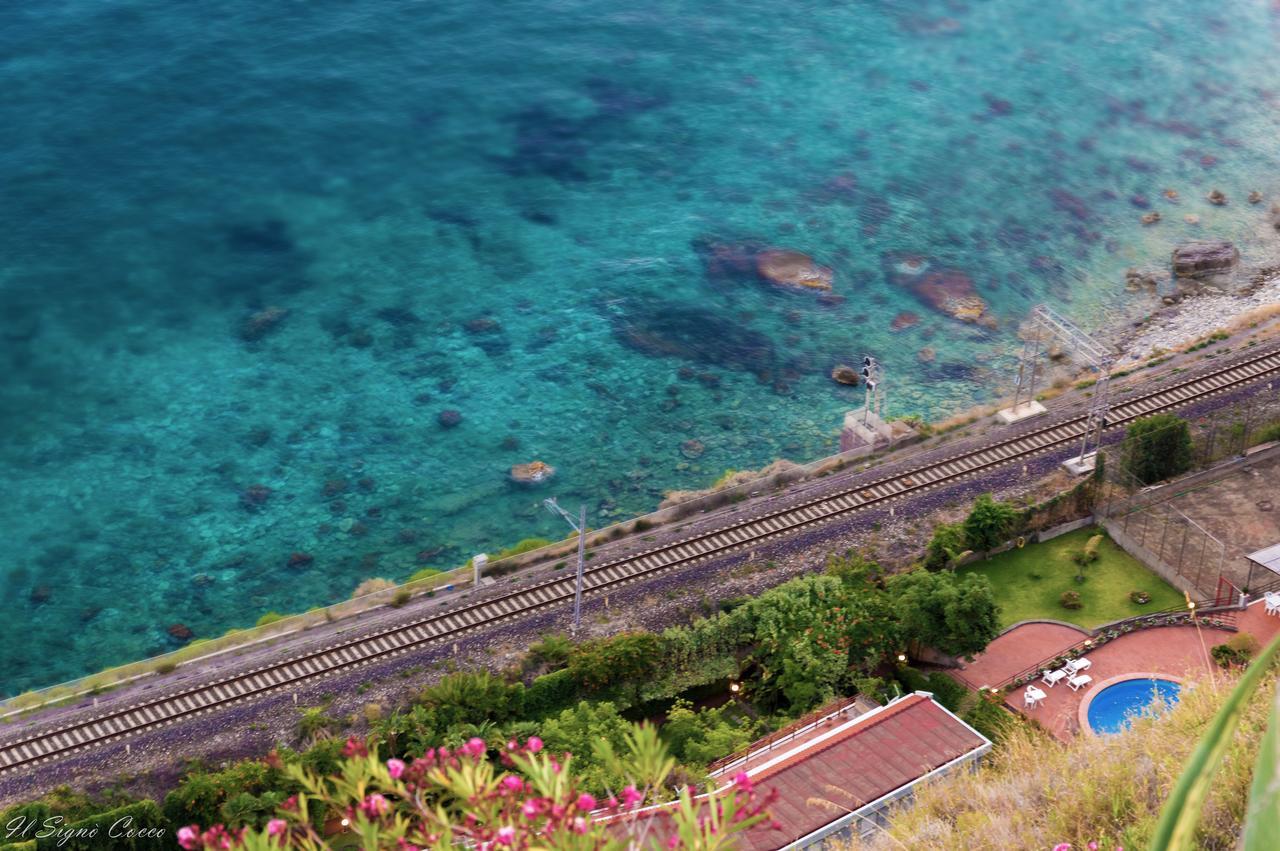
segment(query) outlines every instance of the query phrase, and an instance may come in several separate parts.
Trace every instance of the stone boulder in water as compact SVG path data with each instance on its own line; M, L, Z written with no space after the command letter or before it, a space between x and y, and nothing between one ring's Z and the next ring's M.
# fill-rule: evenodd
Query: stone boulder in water
M886 275L894 286L907 288L921 301L935 310L958 320L993 327L996 322L988 312L986 303L977 293L972 280L967 274L959 270L934 266L927 258L919 255L890 253L885 259Z
M857 386L860 382L860 373L854 367L844 364L840 364L833 368L831 374L831 378L838 383L853 386Z
M1239 259L1239 252L1232 242L1224 240L1187 242L1175 248L1172 257L1173 271L1177 277L1196 277L1226 272L1234 268Z
M802 291L814 291L825 292L831 290L834 275L830 268L820 265L812 258L801 252L788 249L770 249L760 252L756 257L756 271L765 281L780 287Z
M526 464L518 464L510 467L510 476L513 481L522 484L538 484L551 478L555 473L555 469L546 463L536 460Z

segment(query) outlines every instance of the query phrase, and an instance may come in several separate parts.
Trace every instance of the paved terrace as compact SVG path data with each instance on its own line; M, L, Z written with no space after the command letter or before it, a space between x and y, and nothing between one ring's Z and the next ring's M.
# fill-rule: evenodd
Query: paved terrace
M1066 741L1080 732L1079 710L1085 699L1109 680L1153 673L1179 679L1196 679L1218 670L1207 651L1236 634L1222 629L1186 626L1151 627L1123 635L1089 652L1091 685L1074 692L1063 682L1052 688L1036 682L1048 697L1035 709L1024 708L1022 687L1006 694L1006 706L1035 719L1057 737ZM991 643L985 652L953 674L972 689L995 684L1066 650L1090 634L1084 630L1055 623L1033 622L1013 626ZM1266 615L1263 601L1256 601L1238 614L1238 632L1252 634L1263 647L1280 631L1280 617Z

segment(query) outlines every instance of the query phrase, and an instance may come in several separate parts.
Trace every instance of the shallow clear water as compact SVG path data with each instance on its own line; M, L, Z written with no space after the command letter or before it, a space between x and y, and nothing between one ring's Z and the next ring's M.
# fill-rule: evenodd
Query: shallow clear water
M1133 717L1141 714L1157 703L1171 705L1178 701L1181 685L1173 681L1158 679L1133 679L1116 683L1103 689L1093 696L1087 711L1089 726L1097 733L1115 733L1127 728Z
M828 380L831 366L872 352L886 363L890 414L940 415L998 395L1006 385L1019 317L1043 298L1089 323L1141 308L1122 287L1125 266L1163 261L1174 241L1198 234L1234 237L1252 259L1268 254L1264 208L1243 203L1249 189L1272 192L1277 151L1275 19L1264 0L1075 3L825 2L538 0L511 2L221 3L203 10L154 0L52 2L0 7L0 173L8 190L0 215L2 533L0 689L8 693L178 646L166 629L181 622L198 636L343 598L367 576L404 577L422 565L447 566L530 535L565 531L538 504L550 492L569 506L587 500L594 525L655 507L665 489L705 486L725 471L831 452L841 414L859 395ZM836 301L775 290L732 268L707 269L718 244L802 249L834 269ZM904 252L968 274L999 327L963 324L931 310L886 273ZM559 469L554 483L535 492L512 486L505 470L536 458ZM256 340L244 340L246 319L272 307L288 313ZM1162 225L1143 229L1133 195L1166 213ZM1221 209L1199 200L1215 186L1233 198ZM696 437L706 452L688 460L680 445ZM315 556L304 569L286 565L294 550ZM920 317L914 327L890 329L903 311ZM463 416L450 430L436 420L447 409ZM256 484L270 490L260 505L245 497Z

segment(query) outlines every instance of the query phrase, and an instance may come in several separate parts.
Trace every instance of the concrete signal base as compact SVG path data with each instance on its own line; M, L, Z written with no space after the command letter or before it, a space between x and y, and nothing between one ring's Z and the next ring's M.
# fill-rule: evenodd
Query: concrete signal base
M1047 409L1037 401L1032 400L998 411L996 416L1004 425L1009 425L1047 413Z
M1072 474L1079 476L1092 473L1096 465L1097 451L1087 453L1082 456L1077 456L1066 460L1062 463L1062 467Z

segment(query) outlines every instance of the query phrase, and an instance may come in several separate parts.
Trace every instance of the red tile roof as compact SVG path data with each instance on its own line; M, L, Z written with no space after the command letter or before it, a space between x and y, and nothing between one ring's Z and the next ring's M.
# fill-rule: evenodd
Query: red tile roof
M937 768L987 745L985 739L926 695L916 693L894 702L882 709L819 732L792 747L780 748L780 754L746 770L763 793L775 788L779 794L771 810L783 830L754 829L743 835L740 847L746 851L772 851L809 834L842 817L917 780Z

